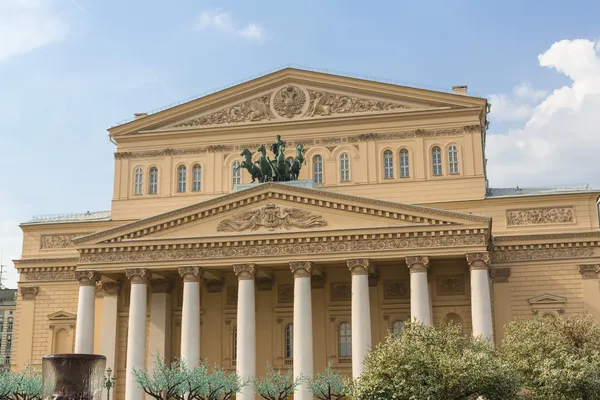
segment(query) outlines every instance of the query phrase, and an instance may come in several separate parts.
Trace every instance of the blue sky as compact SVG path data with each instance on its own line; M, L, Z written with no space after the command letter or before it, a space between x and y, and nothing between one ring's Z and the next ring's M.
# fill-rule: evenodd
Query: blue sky
M38 214L79 212L110 209L114 146L108 141L106 129L136 112L148 111L288 65L389 80L402 84L446 91L454 85L468 84L470 94L491 98L492 106L489 151L492 186L589 183L600 187L600 175L595 156L600 148L596 127L600 125L597 108L600 91L599 23L600 1L512 1L492 2L470 1L389 1L371 2L306 0L301 2L180 1L0 0L0 141L3 151L0 160L0 247L4 248L4 263L20 255L20 233L16 224ZM7 286L14 286L16 275L11 269ZM566 136L569 143L557 145ZM531 173L518 173L524 167Z

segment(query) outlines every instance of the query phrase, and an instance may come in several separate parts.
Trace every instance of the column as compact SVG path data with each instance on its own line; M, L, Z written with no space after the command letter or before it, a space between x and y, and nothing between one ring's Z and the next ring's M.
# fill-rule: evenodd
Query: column
M489 256L486 251L481 253L472 253L466 255L467 261L470 267L471 291L471 306L473 333L474 337L480 336L489 341L493 342L493 328L488 266L489 262Z
M88 270L86 271L75 271L75 276L79 283L79 291L77 315L76 324L75 353L92 354L94 351L94 330L95 308L95 302L96 282L100 279L99 274L94 271Z
M179 273L183 280L183 300L181 330L181 356L190 368L194 368L199 365L200 357L200 268L196 266L188 266L179 268Z
M313 374L313 341L312 318L311 283L311 278L312 262L301 261L299 262L290 262L290 268L294 276L293 336L293 371L294 379L301 376L308 378L312 378ZM306 382L303 382L294 394L294 399L303 400L312 400L313 396Z
M144 400L144 392L138 385L133 374L133 369L140 370L145 368L146 348L146 326L147 304L147 286L151 273L148 269L126 269L126 275L131 281L131 288L129 312L127 344L127 359L125 396L125 400Z
M255 378L256 362L256 332L255 289L254 285L255 273L255 264L238 264L233 266L234 272L238 278L237 329L237 352L236 369L243 382L250 382ZM241 393L235 397L241 400L255 400L254 391L251 382L243 387Z
M358 378L362 375L364 359L371 345L371 327L370 306L368 276L369 266L369 259L352 259L346 262L352 276L351 320L352 344L352 373L354 378Z
M152 293L150 299L150 316L147 365L150 373L152 371L155 358L157 354L164 359L166 364L170 364L171 356L170 352L171 338L171 318L172 314L171 307L171 283L165 279L157 279L151 281Z
M116 371L116 356L118 324L118 296L120 289L120 282L102 282L101 287L104 292L102 304L102 310L100 346L100 354L106 356L106 368L111 368L112 371Z
M490 270L490 274L493 285L493 294L494 314L493 316L495 328L495 332L494 336L496 343L501 343L504 336L504 326L512 320L512 312L510 298L510 289L509 280L511 273L511 268L495 268Z
M432 320L427 272L429 268L429 257L425 256L413 256L411 257L406 257L406 262L410 272L410 294L411 320L419 322L425 325L432 326Z

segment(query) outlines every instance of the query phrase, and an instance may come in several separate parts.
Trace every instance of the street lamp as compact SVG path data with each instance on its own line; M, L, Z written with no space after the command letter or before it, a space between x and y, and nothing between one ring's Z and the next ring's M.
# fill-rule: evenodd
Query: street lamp
M113 369L109 368L106 370L107 376L104 377L104 386L107 390L107 400L110 400L110 394L111 388L114 386L114 382L116 378L117 377L113 376L111 378L112 373L112 370Z

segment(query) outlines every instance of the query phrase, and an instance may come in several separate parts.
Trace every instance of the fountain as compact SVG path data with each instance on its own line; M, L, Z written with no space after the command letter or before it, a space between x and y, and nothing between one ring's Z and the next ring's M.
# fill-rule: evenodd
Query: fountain
M104 383L104 374L106 363L106 357L101 355L89 354L53 354L42 357L43 391L43 400L101 400Z

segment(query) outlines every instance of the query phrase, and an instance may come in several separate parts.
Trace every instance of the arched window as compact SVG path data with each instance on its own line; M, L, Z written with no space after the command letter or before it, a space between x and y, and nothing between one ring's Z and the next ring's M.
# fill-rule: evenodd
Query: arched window
M409 154L407 149L402 149L399 154L400 168L400 177L403 178L410 177L409 162Z
M322 156L316 154L313 158L313 181L316 183L323 183L323 163Z
M186 192L187 188L187 170L186 166L182 165L181 164L178 168L178 181L177 192L183 193Z
M342 322L339 326L339 334L338 332L339 340L339 357L352 357L351 333L351 329L350 324L346 322Z
M235 187L236 184L240 184L241 182L241 175L240 162L238 161L234 161L232 165L232 187Z
M157 194L158 192L158 168L156 167L152 167L149 172L149 194Z
M237 358L237 326L233 328L232 347L232 360L236 360Z
M450 174L457 174L459 173L458 152L457 148L455 145L451 145L449 146L448 147L448 165L449 169L448 169Z
M201 189L201 167L199 164L195 164L192 171L193 175L192 190L195 191L200 191Z
M401 333L403 329L404 325L404 322L399 320L397 320L392 323L392 333L397 334Z
M285 358L289 359L293 358L293 324L288 324L285 328Z
M134 180L133 191L135 195L139 195L143 193L143 169L140 167L138 167L134 169Z
M384 167L384 178L386 179L390 179L394 177L393 155L392 151L388 150L386 150L383 155Z
M441 151L440 147L437 146L432 148L431 153L432 151L432 163L433 175L436 176L441 176L442 174L442 160Z
M342 153L340 156L340 181L350 181L350 172L349 157L347 153Z

